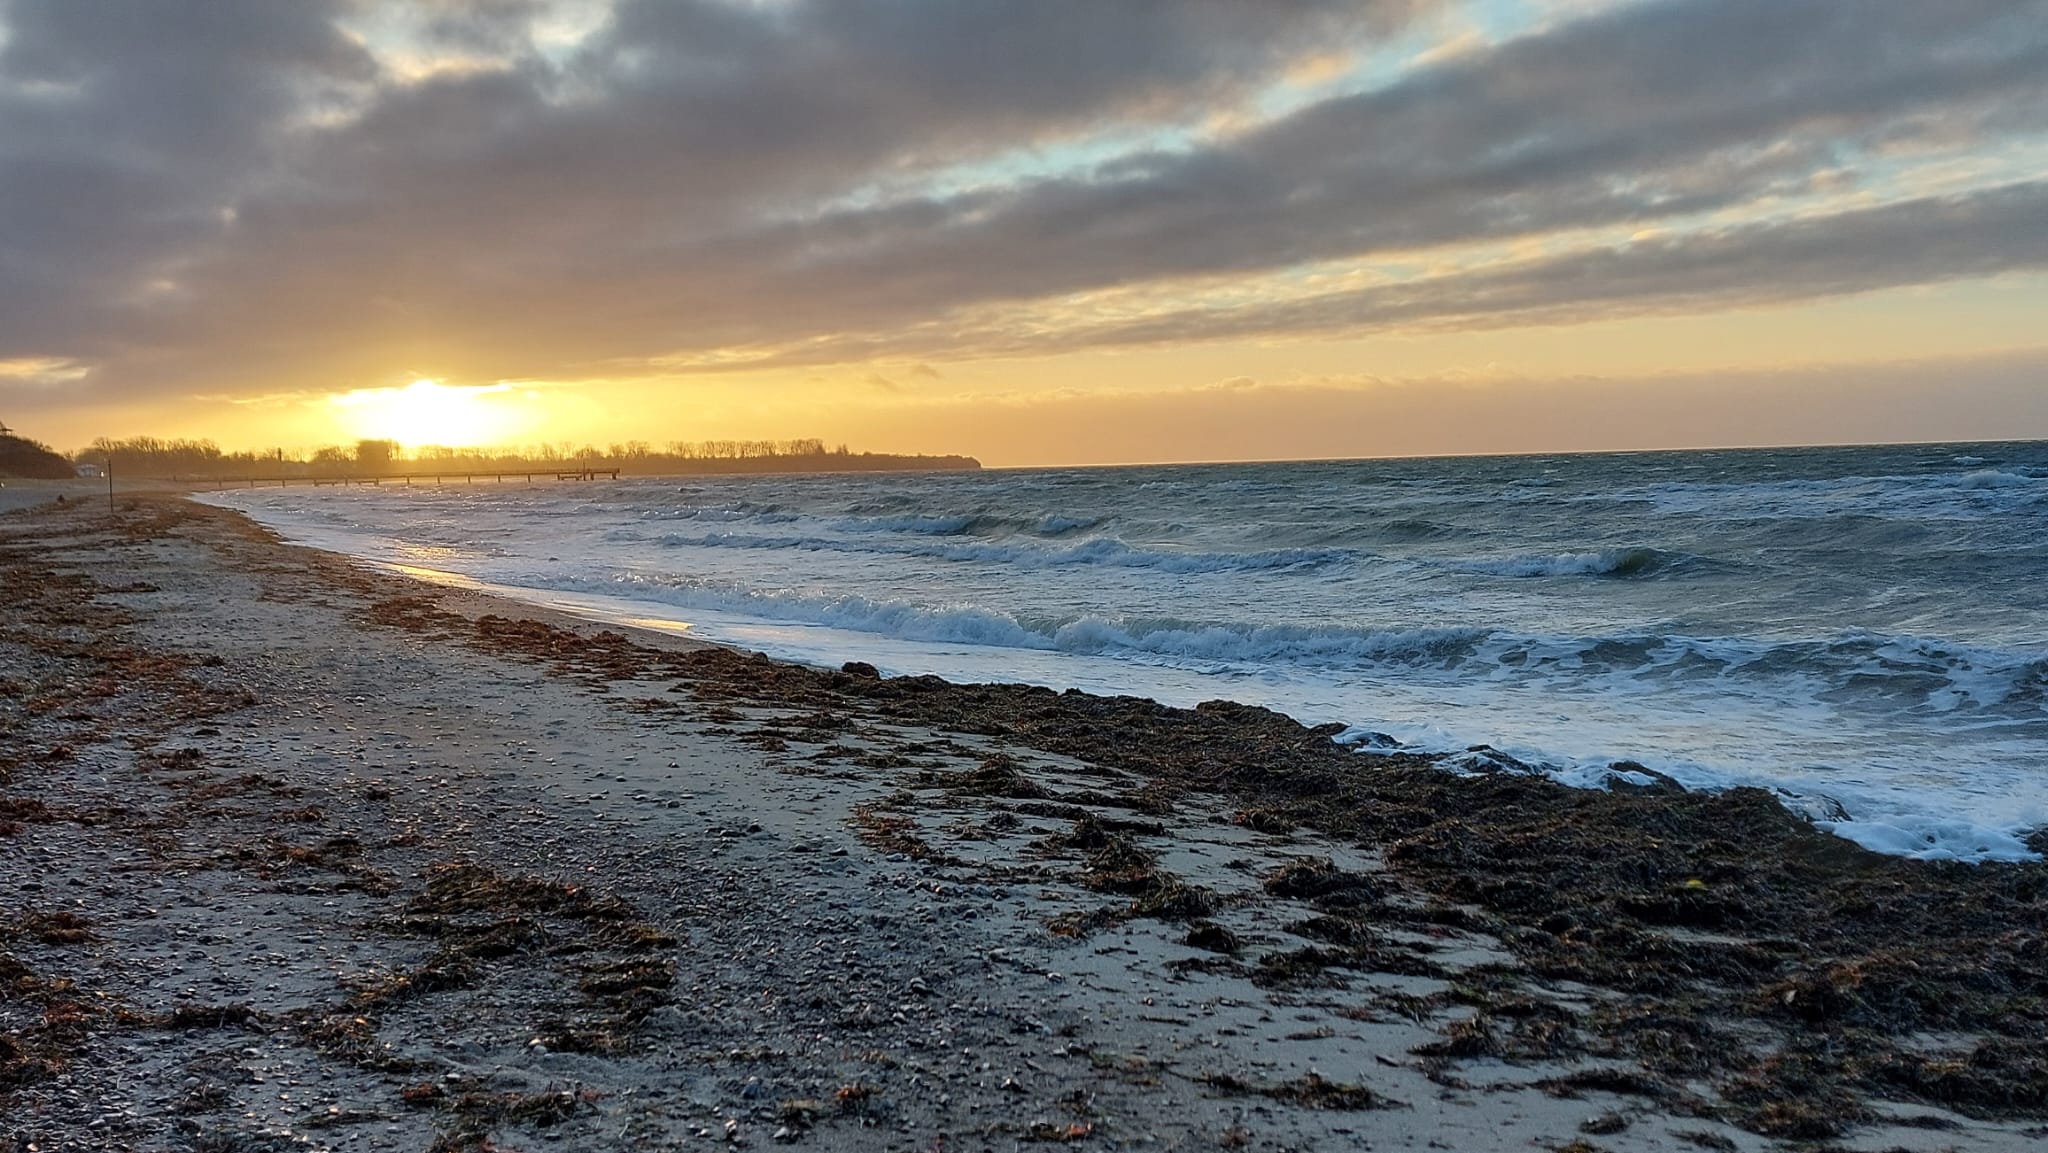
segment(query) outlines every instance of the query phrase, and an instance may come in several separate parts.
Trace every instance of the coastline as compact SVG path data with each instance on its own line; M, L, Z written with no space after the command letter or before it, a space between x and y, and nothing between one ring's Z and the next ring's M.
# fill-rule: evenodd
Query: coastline
M2048 820L2037 748L2048 747L2048 717L2038 709L2043 650L2031 572L1997 541L2027 534L2028 464L1983 487L1945 456L1933 474L1880 453L1794 454L1776 465L1834 479L1749 485L1714 460L1662 458L1608 478L1592 462L1560 460L1552 484L1522 486L1514 470L1444 475L1369 468L1352 478L1303 465L1214 474L1206 468L1149 469L1084 482L1057 469L986 478L675 486L652 484L337 494L254 492L196 496L232 507L291 540L378 562L451 569L513 597L625 618L688 622L693 634L805 664L869 661L883 671L1141 695L1184 708L1219 697L1275 709L1311 725L1342 720L1375 747L1532 765L1565 782L1603 789L1615 762L1639 762L1693 790L1761 786L1842 836L1880 852L1930 859L2033 859L2023 839ZM1942 515L1972 511L1967 561L1907 550L1840 567L1851 553L1803 543L1786 526L1873 483L1898 498L1885 517L1938 535ZM1335 530L1290 511L1280 495L1297 489L1330 498L1352 529ZM1548 510L1522 526L1483 497L1493 483L1515 483L1513 507ZM1567 515L1586 498L1603 511L1601 529L1584 537ZM1706 489L1671 488L1668 467L1721 478ZM1946 605L1938 626L1880 606ZM1692 512L1664 518L1644 514L1667 499ZM1842 587L1815 600L1809 578Z
M180 1150L210 1135L339 1149L611 1148L791 1142L834 1148L1012 1147L1021 1141L1166 1147L1760 1149L1801 1142L1860 1149L2021 1149L2048 1135L2043 864L1947 866L1877 856L1809 827L1757 790L1585 792L1512 773L1454 777L1423 757L1360 757L1277 713L1222 702L1175 710L1145 701L794 666L658 632L624 633L550 610L390 576L278 540L233 512L174 498L122 496L119 511L46 508L0 519L7 596L0 829L25 882L6 948L12 994L0 1058L12 1137Z

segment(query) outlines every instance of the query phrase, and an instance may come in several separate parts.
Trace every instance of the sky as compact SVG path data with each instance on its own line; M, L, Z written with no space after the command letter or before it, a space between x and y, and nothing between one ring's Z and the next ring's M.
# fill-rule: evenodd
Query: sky
M207 437L231 448L302 448L378 435L410 445L816 437L878 450L972 453L991 465L1028 465L2048 437L2048 0L293 0L0 0L0 420L59 447L136 434Z

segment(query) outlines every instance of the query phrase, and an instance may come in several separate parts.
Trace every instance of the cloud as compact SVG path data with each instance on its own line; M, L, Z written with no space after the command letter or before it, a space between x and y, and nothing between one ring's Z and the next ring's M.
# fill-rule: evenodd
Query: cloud
M44 357L24 357L0 361L0 389L10 386L44 388L85 378L89 371L86 367L62 358Z
M1104 345L1150 344L1254 335L1365 332L1400 327L1493 327L1531 323L1568 323L1643 314L1759 305L2048 267L2048 183L2023 183L1955 197L1921 199L1807 219L1718 229L1680 237L1651 236L1633 243L1588 249L1414 281L1319 295L1285 304L1169 313L1126 324L1077 328L1005 350L1011 353Z
M918 320L936 306L1037 299L1148 279L1240 275L1304 263L1611 225L1627 226L1737 208L1799 191L1861 149L1935 122L1962 136L2027 107L2048 124L2048 5L1970 0L1937 6L1906 0L1849 4L1775 0L1716 0L1628 7L1416 75L1387 89L1327 100L1245 136L1204 149L1134 156L1089 179L1050 181L995 197L902 205L808 223L813 290L828 298L856 292L875 327ZM792 246L781 237L762 243L762 254Z
M0 10L8 34L0 55L0 356L80 354L101 360L117 345L164 340L127 306L221 237L222 213L247 182L261 177L289 118L374 75L374 65L335 25L338 4L228 0L200 5L157 4L145 0L84 4L55 0L14 0Z
M660 0L501 0L488 4L238 0L0 1L0 360L52 360L94 368L68 387L120 394L362 385L414 370L473 380L900 357L933 359L1245 335L1565 322L1611 313L1729 307L2040 267L2043 195L1994 161L2048 152L2048 0L1679 0L1612 5L1416 64L1371 87L1319 79L1321 97L1274 113L1264 97L1310 69L1402 50L1401 34L1458 25L1452 0L950 0ZM1431 267L1331 292L1293 274L1399 259ZM1986 173L1928 198L1913 181L1960 156L1985 160ZM1534 255L1476 260L1468 254L1511 243Z

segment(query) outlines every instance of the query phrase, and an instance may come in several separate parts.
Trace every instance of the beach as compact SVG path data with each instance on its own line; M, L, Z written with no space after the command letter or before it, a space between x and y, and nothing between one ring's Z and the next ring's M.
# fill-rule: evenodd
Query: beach
M95 493L89 482L77 481L56 481L14 478L7 478L0 486L0 514L36 507L55 502L61 497L66 501L88 498Z
M1276 712L1218 701L1178 710L1135 698L805 667L661 632L610 627L465 590L414 582L280 539L233 512L156 494L0 516L0 857L17 906L1 914L0 1132L34 1150L990 1148L1617 1150L2021 1150L2048 1138L2048 867L2038 861L1938 862L1879 855L1825 833L1755 788L1689 792L1660 772L1628 770L1612 789L1571 789L1494 757L1483 772L1418 753L1366 756Z

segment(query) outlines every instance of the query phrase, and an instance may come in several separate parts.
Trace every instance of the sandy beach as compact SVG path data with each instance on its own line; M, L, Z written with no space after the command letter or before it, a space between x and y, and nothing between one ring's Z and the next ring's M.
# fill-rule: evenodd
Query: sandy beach
M156 495L0 517L0 867L14 907L0 911L0 1129L16 1149L237 1150L1003 1149L1060 1144L1103 1149L2022 1150L2048 1140L2048 866L1927 864L1874 855L1805 825L1755 789L1702 796L1666 784L1576 792L1513 770L1454 776L1426 756L1361 756L1278 714L1220 703L1179 711L1132 699L803 668L651 631L624 633L457 589L430 587L281 542L232 513Z
M15 478L11 477L0 483L0 515L56 502L60 497L67 502L89 498L95 494L95 487L88 481L55 481ZM99 489L98 494L104 496L104 489Z

